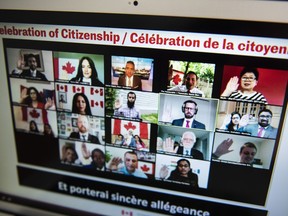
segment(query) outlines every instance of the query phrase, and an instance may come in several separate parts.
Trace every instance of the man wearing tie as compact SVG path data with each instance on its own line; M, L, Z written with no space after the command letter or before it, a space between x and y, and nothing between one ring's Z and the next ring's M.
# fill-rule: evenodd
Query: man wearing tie
M100 143L99 139L95 136L89 133L89 122L87 116L81 115L79 115L77 121L78 132L72 132L69 137L69 138L76 139L80 140L84 142L90 142L98 144L100 144Z
M172 121L172 125L185 127L188 128L195 128L204 129L206 128L204 124L195 120L195 117L197 113L198 109L197 104L195 101L191 100L188 100L184 102L182 106L182 111L184 114L185 118L177 119Z
M245 132L250 133L251 136L254 136L268 138L276 139L276 137L278 129L271 126L271 120L273 115L271 110L265 108L261 110L260 110L258 114L258 124L248 124L248 125L241 128L240 129L240 130Z
M169 137L164 140L166 141L163 141L163 149L164 151L173 153L180 154L184 156L191 157L194 159L197 159L204 160L203 153L198 150L194 148L193 148L196 142L196 138L195 134L191 131L187 131L182 134L181 141L182 145L178 146L174 148L174 140Z
M129 87L132 89L141 91L142 89L142 83L141 79L137 76L134 75L135 71L135 65L133 61L127 61L125 68L125 75L120 76L118 80L118 85L120 86L124 86Z

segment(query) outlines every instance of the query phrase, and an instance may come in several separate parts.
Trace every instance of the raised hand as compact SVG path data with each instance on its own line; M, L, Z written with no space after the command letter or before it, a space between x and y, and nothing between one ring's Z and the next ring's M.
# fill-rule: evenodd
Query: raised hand
M230 78L229 82L228 82L224 91L221 95L221 96L225 96L227 97L231 95L231 93L237 91L239 85L238 80L239 82L239 78L237 76L233 76L235 77Z
M174 153L176 153L178 149L178 148L177 146L174 150L174 140L170 137L169 137L164 140L166 141L163 141L163 151Z
M216 149L216 151L212 154L218 158L225 154L232 152L234 150L229 150L229 149L233 143L233 140L229 138L225 140L220 143Z
M91 156L91 152L87 149L86 144L83 142L81 146L81 148L82 154L85 159L87 159Z
M168 166L167 165L163 165L160 170L159 172L159 176L161 179L165 179L167 176L169 172Z

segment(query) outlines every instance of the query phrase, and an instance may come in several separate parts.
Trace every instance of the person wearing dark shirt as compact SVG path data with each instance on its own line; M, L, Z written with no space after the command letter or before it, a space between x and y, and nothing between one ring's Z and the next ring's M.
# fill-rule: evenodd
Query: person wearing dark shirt
M184 102L182 106L182 111L184 114L185 118L177 119L172 121L172 125L184 127L189 128L195 128L204 129L206 128L204 124L200 122L195 120L196 115L198 111L198 107L196 102L192 100L188 100Z
M20 75L20 77L28 78L32 78L39 79L44 81L48 81L45 75L39 71L37 69L37 63L36 56L33 54L29 54L27 58L27 63L29 67L29 69L25 70L24 69Z
M194 133L191 131L187 131L182 134L182 136L181 141L182 145L174 147L174 139L173 141L170 137L166 138L164 142L163 143L163 151L168 152L184 155L183 156L191 157L194 159L198 159L203 160L204 158L203 153L198 150L194 148L193 148L196 141L196 137Z
M170 176L166 179L168 180L177 182L181 182L189 184L192 187L198 188L199 187L198 182L198 175L192 172L192 169L189 160L185 159L181 159L177 161L177 168L176 166L175 170L171 171ZM160 170L160 177L161 179L165 179L167 176L169 171L167 166L165 164Z
M118 85L120 86L124 86L129 87L132 89L141 91L142 89L142 83L141 78L137 77L139 76L134 75L135 73L135 65L133 61L127 61L125 68L125 74L119 77L118 81Z

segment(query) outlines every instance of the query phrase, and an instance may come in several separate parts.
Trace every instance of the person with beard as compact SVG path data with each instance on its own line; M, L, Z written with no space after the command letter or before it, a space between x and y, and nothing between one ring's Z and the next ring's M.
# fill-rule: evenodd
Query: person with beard
M240 130L244 132L250 133L251 136L254 136L268 138L276 139L276 137L278 129L271 126L271 119L273 115L271 110L267 109L263 109L259 111L258 116L258 124L249 124L246 126L239 129Z
M246 142L241 146L239 154L240 156L240 163L248 164L252 165L254 162L254 158L257 152L257 148L256 145L250 142ZM233 140L229 138L220 143L217 147L215 152L212 154L212 158L214 159L218 159L219 158L223 155L234 151L229 149L233 143Z
M198 150L194 148L194 146L196 142L196 135L191 131L187 131L182 134L181 143L183 144L175 147L175 143L174 140L169 137L164 140L166 141L163 141L163 151L173 153L180 154L186 156L191 157L194 159L204 160L204 158L203 153Z
M139 119L140 118L140 114L139 110L135 107L136 95L134 92L128 92L127 97L127 106L122 106L114 110L114 115L116 116L120 116L128 118L135 118Z
M185 118L177 119L172 121L172 125L185 127L188 128L193 128L206 129L205 124L195 120L195 117L198 111L197 103L195 101L191 100L188 100L184 102L182 106L182 111L184 114Z
M239 82L239 78L236 76L232 77L227 84L225 89L223 93L220 95L223 97L227 97L228 99L244 101L245 100L258 103L263 103L267 104L267 101L263 94L254 90L254 87L258 84L259 74L258 70L255 68L253 68L246 67L241 71L240 76L240 90L237 90L239 85L238 80Z
M192 71L189 71L189 72L185 74L183 79L185 83L186 84L180 85L178 85L167 90L170 91L181 92L185 92L189 94L192 94L196 96L205 97L204 93L200 90L197 87L198 77L196 73Z
M98 144L100 144L100 143L99 139L95 136L89 133L89 122L87 116L81 115L79 115L77 121L78 132L71 132L69 138L81 140L87 142L87 141L90 142Z
M27 63L29 67L29 69L25 70L24 69L20 75L20 77L29 78L40 79L38 80L48 81L45 75L41 73L41 72L37 70L37 60L35 55L33 54L29 54L27 58Z

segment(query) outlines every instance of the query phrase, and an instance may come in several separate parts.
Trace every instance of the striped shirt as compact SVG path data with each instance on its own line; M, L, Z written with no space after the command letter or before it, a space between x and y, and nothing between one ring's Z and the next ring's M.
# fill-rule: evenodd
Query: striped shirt
M244 94L240 91L236 91L238 92L234 92L227 98L230 99L239 100L241 101L246 100L252 102L258 103L262 103L267 104L267 101L263 94L262 94L258 92L256 92L252 94Z

